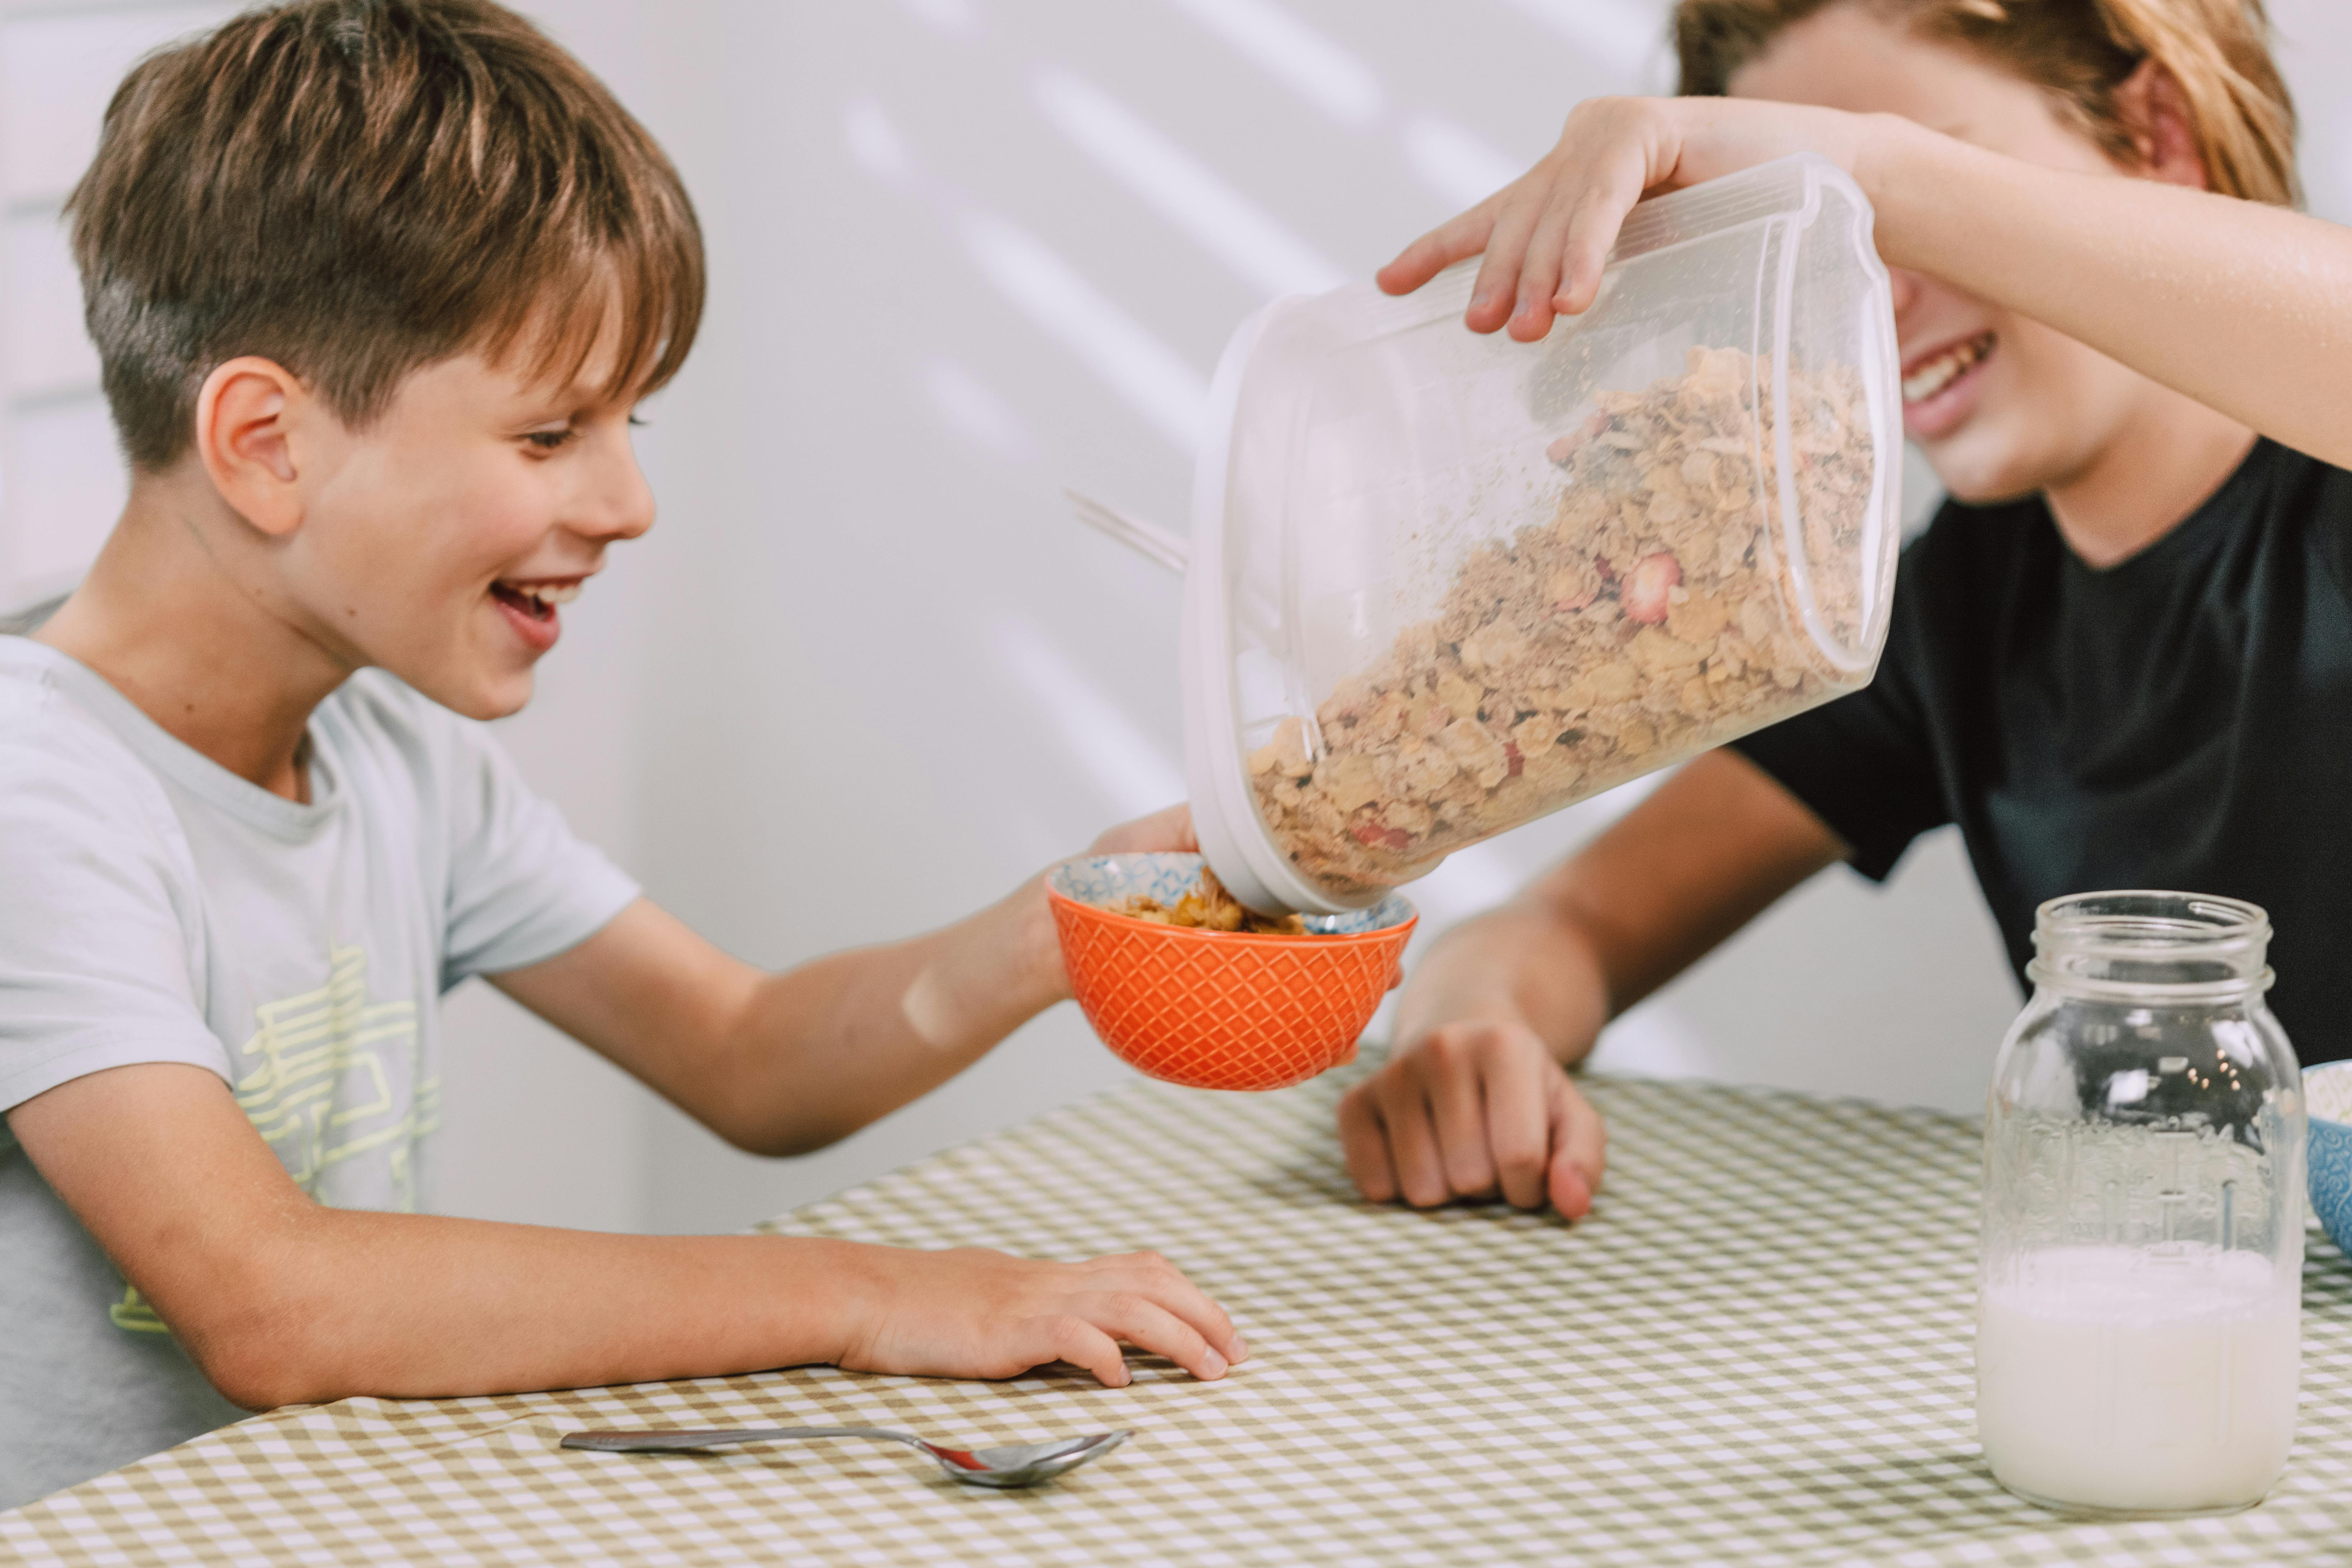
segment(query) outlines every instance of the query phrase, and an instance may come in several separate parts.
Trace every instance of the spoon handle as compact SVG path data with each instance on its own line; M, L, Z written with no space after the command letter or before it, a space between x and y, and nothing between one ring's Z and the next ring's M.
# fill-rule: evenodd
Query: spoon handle
M919 1447L929 1447L911 1435L886 1429L855 1426L809 1426L802 1427L743 1427L722 1429L647 1429L572 1432L562 1437L562 1447L607 1452L689 1452L771 1440L857 1436L894 1441Z

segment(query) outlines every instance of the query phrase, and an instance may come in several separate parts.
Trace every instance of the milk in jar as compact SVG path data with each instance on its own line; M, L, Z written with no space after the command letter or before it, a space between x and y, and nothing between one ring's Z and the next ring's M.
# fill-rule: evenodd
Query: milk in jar
M2001 1046L1988 1105L1977 1339L1978 1433L1991 1476L2021 1498L2063 1510L2108 1516L2180 1516L2233 1510L2258 1503L2283 1473L2294 1438L2298 1388L2305 1117L2296 1057L2266 1002L2268 918L2249 902L2196 893L2126 890L2053 899L2037 910L2032 996Z
M1979 1434L1987 1460L2001 1484L2029 1497L2119 1512L2202 1512L2261 1497L2284 1467L2294 1429L2300 1369L2296 1293L2281 1289L2269 1261L2252 1252L2199 1248L2166 1258L2122 1246L2048 1248L2026 1258L2019 1279L1988 1288L1979 1304L1977 1352Z

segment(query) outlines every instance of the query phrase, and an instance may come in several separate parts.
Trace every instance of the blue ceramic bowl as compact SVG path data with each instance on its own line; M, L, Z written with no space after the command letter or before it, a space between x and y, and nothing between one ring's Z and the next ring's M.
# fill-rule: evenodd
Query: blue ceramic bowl
M2352 1061L2340 1061L2308 1069L2303 1076L2309 1117L2308 1169L2311 1203L2327 1234L2347 1255L2352 1258Z

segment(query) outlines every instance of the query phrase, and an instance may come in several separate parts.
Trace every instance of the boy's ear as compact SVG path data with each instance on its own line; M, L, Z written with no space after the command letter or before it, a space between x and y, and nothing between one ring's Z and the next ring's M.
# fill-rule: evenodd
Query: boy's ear
M304 511L293 437L294 425L310 396L298 378L270 359L247 355L222 363L209 374L200 391L195 412L195 448L213 484L230 507L262 532L274 536L291 534L299 524Z
M2127 125L2131 125L2141 165L2137 172L2149 178L2201 190L2210 190L2210 180L2197 142L2186 97L2175 75L2156 61L2147 58L2116 89L2116 105Z

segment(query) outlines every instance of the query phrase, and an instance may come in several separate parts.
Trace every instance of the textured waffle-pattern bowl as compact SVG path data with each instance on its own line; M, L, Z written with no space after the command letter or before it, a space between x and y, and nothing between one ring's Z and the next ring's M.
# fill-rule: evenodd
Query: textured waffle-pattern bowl
M1079 857L1050 871L1047 888L1073 991L1096 1033L1115 1053L1151 1077L1202 1089L1266 1090L1296 1084L1353 1058L1357 1042L1392 982L1418 915L1407 900L1392 894L1370 910L1306 918L1312 935L1298 936L1226 933L1164 926L1111 912L1110 907L1139 894L1171 906L1198 884L1202 863L1198 854L1126 854Z
M2352 1060L2314 1067L2303 1075L2309 1118L2308 1167L2311 1203L2327 1234L2348 1257L2352 1257Z

